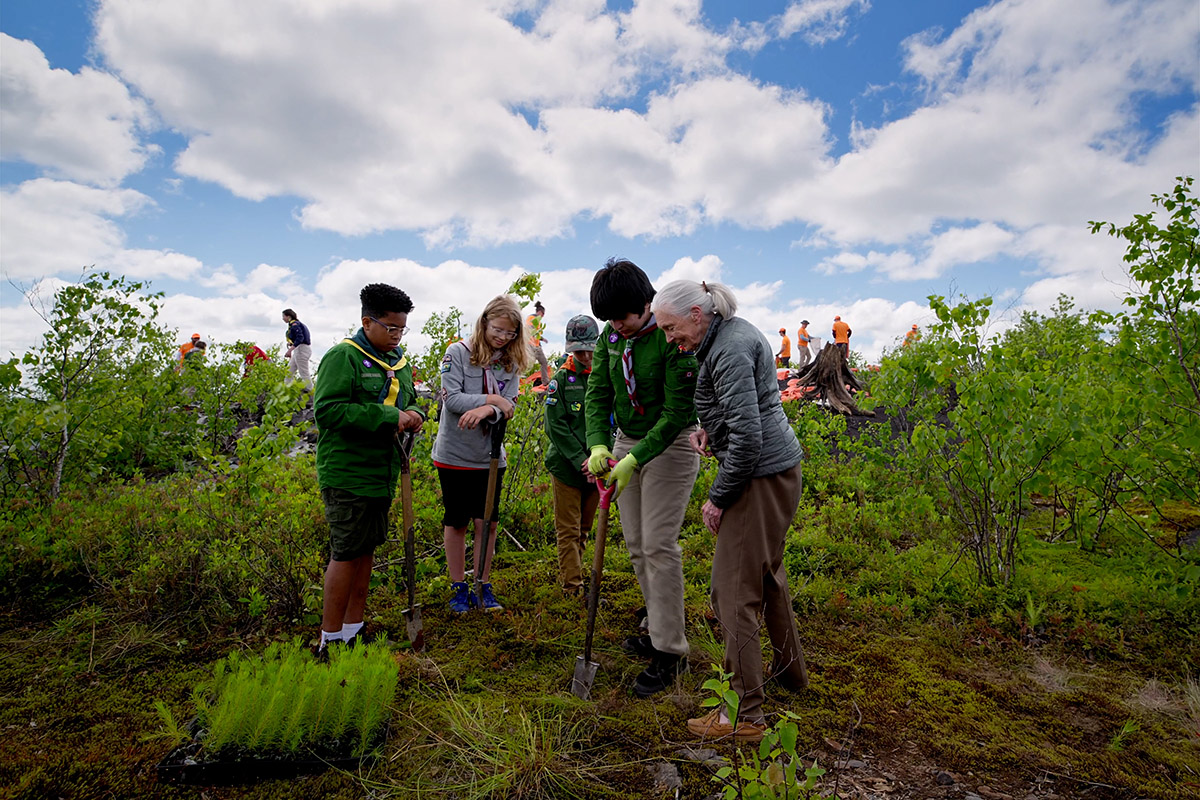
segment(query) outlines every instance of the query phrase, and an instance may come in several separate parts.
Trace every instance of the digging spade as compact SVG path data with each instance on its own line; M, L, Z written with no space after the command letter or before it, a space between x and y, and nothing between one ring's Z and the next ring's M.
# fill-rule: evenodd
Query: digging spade
M584 650L583 654L577 657L571 683L571 693L584 701L589 698L599 664L591 660L591 654L598 603L608 526L609 508L616 489L615 483L606 486L602 479L598 479L598 489L600 493L598 531L595 539L593 565L588 598L587 623ZM610 461L610 467L615 465L616 461Z
M412 503L411 452L415 436L413 431L396 434L396 446L401 455L401 490L403 523L405 535L405 575L408 597L408 608L403 610L408 637L414 652L422 652L424 644L421 606L415 602L415 522Z
M475 538L476 549L480 546L480 533L482 533L482 553L479 559L479 567L475 575L475 593L482 603L482 593L483 575L490 575L491 556L494 546L491 520L495 510L499 465L503 441L508 420L502 417L499 422L493 423L491 430L491 447L487 491L482 531L476 531Z

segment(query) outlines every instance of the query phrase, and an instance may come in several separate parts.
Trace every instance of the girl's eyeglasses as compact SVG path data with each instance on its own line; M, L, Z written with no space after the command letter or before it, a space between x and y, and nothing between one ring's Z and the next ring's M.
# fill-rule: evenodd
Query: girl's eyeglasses
M515 331L500 329L488 324L487 327L488 332L500 338L507 340L515 339L519 334Z

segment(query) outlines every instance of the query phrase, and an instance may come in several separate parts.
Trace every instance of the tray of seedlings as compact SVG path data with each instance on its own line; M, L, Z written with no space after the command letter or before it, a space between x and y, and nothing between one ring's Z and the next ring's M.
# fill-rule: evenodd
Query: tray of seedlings
M387 737L389 712L398 680L398 667L386 643L329 649L329 663L317 662L297 638L289 644L273 643L260 657L234 653L214 664L212 675L193 689L192 698L196 708L196 718L185 727L176 727L163 703L156 704L168 731L175 729L177 745L157 766L158 779L165 783L214 785L293 777L332 768L355 769L372 761Z

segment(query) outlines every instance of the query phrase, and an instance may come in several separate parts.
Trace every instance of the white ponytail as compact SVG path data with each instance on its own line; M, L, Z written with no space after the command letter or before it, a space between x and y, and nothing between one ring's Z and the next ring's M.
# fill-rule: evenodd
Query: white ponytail
M651 306L653 311L664 310L675 315L684 316L692 306L699 307L704 317L711 318L715 313L728 320L734 316L737 308L737 301L732 291L725 285L718 283L676 280L656 292Z

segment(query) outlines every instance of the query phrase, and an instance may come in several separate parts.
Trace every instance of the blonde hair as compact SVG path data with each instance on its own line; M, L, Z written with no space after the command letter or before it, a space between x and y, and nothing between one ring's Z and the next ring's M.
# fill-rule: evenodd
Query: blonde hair
M471 355L470 363L475 366L489 366L499 353L499 361L506 370L522 374L530 364L531 357L526 340L523 320L520 307L512 297L507 295L501 295L492 299L485 307L475 325L470 344ZM489 321L506 320L515 326L516 336L498 351L493 349L485 334Z

